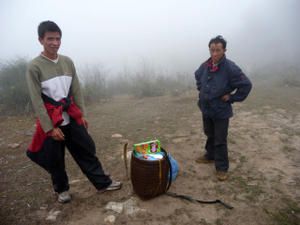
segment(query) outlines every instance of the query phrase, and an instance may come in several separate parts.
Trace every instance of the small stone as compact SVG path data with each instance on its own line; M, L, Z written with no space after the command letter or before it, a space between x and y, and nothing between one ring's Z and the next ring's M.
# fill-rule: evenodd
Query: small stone
M61 213L61 211L52 209L49 213L46 219L46 220L51 221L56 221L57 216Z
M135 198L131 198L123 202L110 202L106 205L105 209L113 210L114 211L118 213L120 213L124 212L124 214L129 215L131 215L140 212L144 212L147 210L139 208L137 205L136 199Z
M70 180L69 184L73 184L77 183L81 181L80 179L76 179L71 181Z
M112 135L112 138L120 138L124 137L120 134L116 133Z
M172 142L176 144L181 143L186 141L188 139L185 137L181 137L173 139L172 138Z
M104 219L105 224L106 223L114 224L113 223L115 222L116 218L114 215L110 215L108 216Z
M33 131L25 131L24 134L26 136L32 136L33 135Z
M47 208L47 206L45 205L41 206L40 205L40 210L46 210Z
M123 210L123 205L122 203L114 202L110 202L106 205L105 209L114 211L118 213L121 213Z
M127 215L131 215L141 211L145 211L141 209L142 208L137 207L136 201L133 199L131 198L129 199L123 203L124 209L125 214Z
M10 143L12 144L8 144L8 148L9 147L14 149L20 147L20 144L18 143Z

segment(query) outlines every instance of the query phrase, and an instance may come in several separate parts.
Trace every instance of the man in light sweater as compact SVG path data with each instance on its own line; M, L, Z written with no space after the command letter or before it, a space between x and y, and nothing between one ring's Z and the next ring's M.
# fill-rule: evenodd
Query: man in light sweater
M54 190L58 195L58 200L61 204L71 201L71 196L69 190L68 176L65 170L65 145L82 171L99 192L117 190L121 188L121 182L111 180L109 176L104 173L102 166L96 155L95 145L87 130L87 122L84 117L84 105L79 82L73 62L69 57L58 54L62 33L57 24L51 21L45 21L40 23L38 30L39 40L43 48L42 53L37 57L31 61L27 69L26 78L33 106L37 116L36 131L30 146L27 151L27 155L30 159L50 173Z

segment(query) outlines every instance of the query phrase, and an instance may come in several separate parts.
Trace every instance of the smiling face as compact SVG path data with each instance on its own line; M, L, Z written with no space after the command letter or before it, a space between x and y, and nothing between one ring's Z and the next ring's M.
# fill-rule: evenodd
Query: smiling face
M209 49L211 57L213 63L216 64L224 57L226 50L223 46L223 44L218 42L219 43L211 43L209 47Z
M39 38L40 43L42 44L44 48L43 55L51 59L56 59L57 57L57 53L59 49L61 42L61 36L59 32L48 32L50 31L46 32L43 38Z

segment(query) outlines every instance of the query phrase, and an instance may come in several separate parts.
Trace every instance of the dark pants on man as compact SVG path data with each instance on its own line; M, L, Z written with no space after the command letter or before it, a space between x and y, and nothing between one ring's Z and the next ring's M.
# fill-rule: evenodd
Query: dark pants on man
M215 166L217 171L227 171L229 167L228 153L227 144L227 139L229 123L229 119L214 119L206 117L203 117L203 122L204 132L207 137L206 145L205 146L206 152L205 156L207 159L214 160L215 162Z
M33 152L27 151L27 156L33 161L50 173L53 185L54 191L60 193L69 190L68 177L65 168L65 147L67 147L70 153L82 171L97 189L101 189L107 187L112 182L109 176L105 175L101 164L96 155L96 149L93 141L84 126L78 124L72 119L68 125L60 127L65 137L65 141L56 141L51 137L47 137L40 152Z

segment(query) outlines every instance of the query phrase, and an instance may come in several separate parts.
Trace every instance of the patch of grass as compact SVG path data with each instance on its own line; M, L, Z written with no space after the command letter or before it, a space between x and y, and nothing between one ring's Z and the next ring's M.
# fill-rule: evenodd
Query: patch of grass
M292 127L284 127L283 131L286 135L291 136L299 134L299 130L298 133L296 130L292 129L290 128Z
M200 224L203 225L210 225L206 220L202 218L200 221Z
M245 156L240 156L239 159L239 161L235 169L235 171L240 171L240 170L243 166L243 164L247 162L247 157Z
M245 198L250 201L252 201L256 199L262 194L265 193L259 185L253 184L249 185L249 180L246 179L240 176L236 176L232 178L233 182L235 187L239 188L242 190L238 193L242 192L245 193Z
M284 145L282 148L283 152L290 153L295 151L297 150L293 147L288 145Z
M296 136L300 136L300 130L296 130L295 133Z
M215 222L216 225L223 225L224 223L220 220L222 219L217 219Z
M236 144L235 138L231 136L228 137L228 142L231 144Z
M300 223L300 208L297 204L297 203L289 199L288 201L286 198L285 203L286 201L286 206L283 208L275 212L269 212L269 211L265 209L265 210L270 216L275 223L279 225L299 225Z
M296 113L300 109L300 104L295 104L297 101L297 97L299 92L299 88L293 87L289 88L283 87L279 87L271 84L267 85L260 85L256 84L254 87L246 101L241 105L241 109L250 111L255 110L259 114L264 114L266 111L273 110L276 108L283 108L291 113ZM262 109L266 106L270 106L270 109ZM277 97L280 96L280 98Z
M247 160L246 156L241 156L240 158L240 162L243 163L247 162Z

